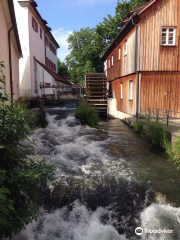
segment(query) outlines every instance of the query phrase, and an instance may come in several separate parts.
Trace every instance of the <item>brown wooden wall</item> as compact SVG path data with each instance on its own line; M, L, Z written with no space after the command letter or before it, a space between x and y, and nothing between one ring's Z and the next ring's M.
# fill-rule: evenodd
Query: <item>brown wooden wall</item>
M132 74L125 77L119 78L114 81L109 84L111 84L114 97L116 97L117 103L117 110L120 111L130 114L135 116L136 112L136 85L137 83L136 78L137 80L136 74ZM130 81L133 81L133 100L129 100L129 87ZM120 93L121 95L120 87L120 83L124 84L123 85L123 99L120 99Z
M135 60L134 62L135 56L135 48L134 50L135 42L135 37L134 26L133 28L128 34L124 36L123 40L113 49L111 53L107 58L107 81L110 81L120 77L126 75L134 73L135 69L135 64L134 66ZM126 56L125 54L125 42L126 38L128 41L128 51ZM119 61L119 48L121 48L121 58ZM112 64L112 60L111 56L113 55L113 66ZM109 58L110 60L110 69L109 66Z
M140 109L141 115L145 115L148 114L148 109L149 107L180 112L180 72L142 72L141 75L140 88L141 86L140 95ZM180 114L177 115L173 113L172 116L176 117L180 117ZM160 111L161 115L165 111Z
M143 71L180 71L180 0L157 0L157 2L153 4L146 10L140 15L140 22L138 26L140 33L138 37L139 53L138 70ZM161 27L176 27L176 33L175 46L161 46Z

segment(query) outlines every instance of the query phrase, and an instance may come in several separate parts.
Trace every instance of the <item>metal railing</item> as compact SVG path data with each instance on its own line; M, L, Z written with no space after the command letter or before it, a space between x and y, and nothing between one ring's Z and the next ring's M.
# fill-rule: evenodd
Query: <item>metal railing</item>
M180 125L180 112L169 110L156 108L152 108L148 107L148 115L152 118L158 120L166 121L167 126L168 126L170 122L171 123L176 125ZM174 121L170 121L173 120L174 120ZM175 121L176 120L176 123Z

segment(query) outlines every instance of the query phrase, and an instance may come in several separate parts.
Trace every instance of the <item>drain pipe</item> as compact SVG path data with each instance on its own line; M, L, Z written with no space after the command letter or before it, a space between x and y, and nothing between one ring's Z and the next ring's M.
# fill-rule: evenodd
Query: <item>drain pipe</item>
M137 47L138 49L137 42L137 38L138 34L137 33L138 25L134 23L133 18L132 16L132 23L135 27L135 58L134 60L135 72L137 75L137 84L136 88L137 86L136 97L136 117L138 121L138 117L140 116L138 116L139 100L139 72L137 70Z
M10 82L11 96L11 103L13 103L13 88L12 73L12 66L11 51L11 40L10 42L11 38L10 35L11 31L15 28L14 27L13 25L9 30L8 32L8 36L9 50L9 59L10 73Z

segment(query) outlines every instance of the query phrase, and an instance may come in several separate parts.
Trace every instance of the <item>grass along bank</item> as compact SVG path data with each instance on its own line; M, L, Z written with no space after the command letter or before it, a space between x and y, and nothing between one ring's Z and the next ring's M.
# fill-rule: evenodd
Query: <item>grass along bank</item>
M138 133L141 137L151 141L153 143L151 144L157 145L164 149L169 156L169 157L168 161L173 163L177 165L177 169L179 169L180 167L180 137L176 138L173 144L171 144L171 136L169 131L167 126L167 129L166 130L163 124L157 120L155 121L151 120L150 117L147 117L143 123L141 120L137 121L139 122L132 127L134 127L134 131Z
M79 105L79 106L75 111L75 117L80 119L81 123L84 124L91 126L89 127L99 128L98 123L100 120L98 116L97 110L93 107L88 104L87 102L84 102Z

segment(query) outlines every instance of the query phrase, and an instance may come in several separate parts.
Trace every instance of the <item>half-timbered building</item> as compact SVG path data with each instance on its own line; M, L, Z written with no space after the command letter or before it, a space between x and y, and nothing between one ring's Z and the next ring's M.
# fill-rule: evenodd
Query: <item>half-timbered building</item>
M159 114L176 114L169 111L175 111L180 112L180 0L149 0L147 3L128 12L127 19L121 23L122 29L112 43L108 48L102 57L107 75L107 79L112 97L108 99L108 111L109 115L122 119L136 117L144 117L149 111L150 108L154 111L159 110Z

